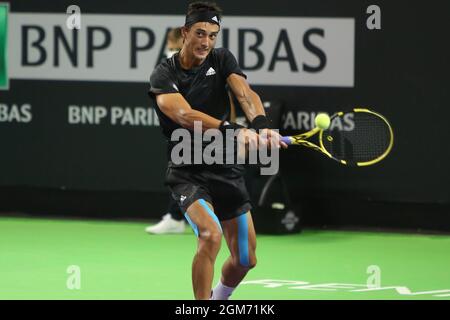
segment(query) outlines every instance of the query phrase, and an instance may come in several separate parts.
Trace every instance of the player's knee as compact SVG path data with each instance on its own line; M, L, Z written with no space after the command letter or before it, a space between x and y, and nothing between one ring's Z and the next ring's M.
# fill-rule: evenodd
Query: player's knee
M216 247L220 247L221 244L222 234L219 230L205 230L200 233L200 238L203 242L209 246Z

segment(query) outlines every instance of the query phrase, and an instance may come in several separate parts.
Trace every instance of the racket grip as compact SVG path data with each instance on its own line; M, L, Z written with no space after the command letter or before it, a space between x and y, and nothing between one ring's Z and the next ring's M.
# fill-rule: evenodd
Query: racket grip
M292 141L289 136L285 136L281 138L281 141L287 144L287 145L291 145L292 143Z

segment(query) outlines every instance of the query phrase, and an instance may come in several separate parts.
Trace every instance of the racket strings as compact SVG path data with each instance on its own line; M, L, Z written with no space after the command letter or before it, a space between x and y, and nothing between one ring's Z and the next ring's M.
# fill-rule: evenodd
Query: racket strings
M367 162L378 158L388 149L391 139L391 134L388 126L384 120L374 114L363 112L354 112L354 126L348 130L344 128L340 130L337 128L324 132L323 141L324 146L333 157L350 162ZM329 137L332 138L330 142Z

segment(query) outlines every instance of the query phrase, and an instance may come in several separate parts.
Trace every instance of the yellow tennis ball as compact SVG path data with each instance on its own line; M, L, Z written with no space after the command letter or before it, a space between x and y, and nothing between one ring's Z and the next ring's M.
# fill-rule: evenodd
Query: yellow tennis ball
M319 113L315 118L315 122L316 126L323 130L325 130L329 128L330 124L330 118L327 114L323 113Z

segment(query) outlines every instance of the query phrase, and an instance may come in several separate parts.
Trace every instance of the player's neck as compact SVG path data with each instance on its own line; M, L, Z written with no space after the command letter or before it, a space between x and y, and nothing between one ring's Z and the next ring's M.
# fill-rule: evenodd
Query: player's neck
M192 55L185 51L186 50L181 49L179 53L179 61L182 68L186 70L189 70L193 68L197 67L203 63L205 59L197 59Z

